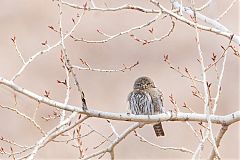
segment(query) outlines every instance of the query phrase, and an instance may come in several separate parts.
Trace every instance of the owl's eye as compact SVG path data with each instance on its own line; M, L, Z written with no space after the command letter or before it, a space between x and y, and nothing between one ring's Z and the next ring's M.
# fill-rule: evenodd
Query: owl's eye
M141 87L141 84L139 83L136 85L139 87Z
M151 86L152 84L151 83L147 83L147 86Z

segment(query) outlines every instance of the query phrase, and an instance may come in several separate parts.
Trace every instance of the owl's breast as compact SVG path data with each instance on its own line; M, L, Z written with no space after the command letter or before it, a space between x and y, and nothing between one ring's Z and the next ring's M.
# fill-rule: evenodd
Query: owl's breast
M131 92L128 97L129 107L129 109L132 114L141 115L151 115L155 113L155 112L151 95L146 91L142 90L135 90Z

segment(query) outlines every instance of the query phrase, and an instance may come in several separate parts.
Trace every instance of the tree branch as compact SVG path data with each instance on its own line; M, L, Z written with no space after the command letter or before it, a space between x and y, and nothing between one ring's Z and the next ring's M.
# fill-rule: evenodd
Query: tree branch
M216 140L216 144L218 148L220 145L221 140L223 137L223 136L226 132L228 128L228 125L222 125L222 127L218 133L215 139ZM216 155L214 148L213 148L209 157L209 160L213 160Z
M36 100L37 101L57 108L79 113L87 115L92 117L96 117L106 119L116 120L123 121L131 121L138 122L155 123L161 121L190 121L207 122L207 118L206 114L188 113L176 113L170 112L157 115L134 115L126 113L118 113L106 112L90 109L86 111L83 111L81 107L77 106L69 105L65 105L62 103L53 100L43 96L40 96L32 92L17 85L13 82L0 77L0 84L2 84L9 87L15 91L25 95L32 99ZM236 112L223 116L214 115L210 115L210 119L212 123L229 125L235 122L240 121L240 111L236 111Z
M239 45L240 45L240 36L230 32L227 30L221 30L217 28L213 27L210 27L199 24L196 25L198 29L214 33L220 35L221 35L228 38L228 39L232 39L231 38L233 34L233 41ZM161 9L163 14L167 14L175 18L180 21L185 23L192 27L195 27L195 22L191 21L184 17L175 13L170 10L167 9L160 4L161 3L155 0L150 0L153 4L157 6ZM175 0L171 0L172 3L177 1L175 1ZM179 6L180 8L180 5ZM192 13L192 10L191 11Z

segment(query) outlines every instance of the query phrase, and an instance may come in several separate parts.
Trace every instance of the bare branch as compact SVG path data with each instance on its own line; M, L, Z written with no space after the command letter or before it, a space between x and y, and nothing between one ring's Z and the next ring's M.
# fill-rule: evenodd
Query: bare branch
M63 1L63 4L76 9L80 9L82 10L87 9L89 11L96 11L111 12L123 10L132 10L139 11L145 13L157 13L161 12L160 10L150 9L143 8L139 6L129 5L131 4L126 4L122 6L114 8L109 8L111 7L106 8L102 8L96 7L94 4L93 7L89 7L85 8L83 6L79 6L74 4L72 4L68 2Z
M71 119L76 116L77 113L76 112L72 114L61 123L59 124L48 132L47 133L44 137L43 137L36 143L34 148L30 155L27 156L27 160L31 160L34 159L35 155L36 155L40 148L44 147L47 143L56 138L56 137L78 125L84 121L88 118L90 117L86 116L84 118L80 119L70 126L62 127L66 125L66 124L70 122Z
M86 67L82 67L74 65L72 65L72 69L73 68L80 70L86 70L100 72L124 72L128 70L130 71L135 67L140 64L139 63L138 60L136 63L128 67L124 65L125 66L121 69L110 70L104 69L100 69L92 68L88 66L86 69Z
M42 103L61 109L64 109L69 111L76 112L87 115L93 117L115 120L128 121L142 122L151 123L162 121L192 121L207 122L207 118L205 114L185 113L172 113L172 112L164 114L154 115L134 115L127 113L118 113L104 112L91 109L87 110L88 111L83 111L80 107L71 105L65 105L62 103L53 100L46 97L40 96L34 93L15 84L11 81L9 81L1 77L0 78L0 84L2 84L9 87L15 91L27 96L30 98ZM236 122L240 120L240 111L238 111L231 114L224 116L210 115L209 117L212 123L229 125Z
M12 38L10 39L12 40L16 51L17 51L18 55L23 63L24 65L25 63L25 61L23 57L21 52L19 51L16 40L16 36L15 36Z
M234 35L233 37L233 41L239 45L240 45L240 36L229 32L227 28L222 25L217 22L218 21L213 21L209 18L205 16L198 14L197 18L203 19L204 22L207 22L213 25L217 25L213 27L203 26L205 25L196 24L196 27L199 29L210 32L214 33L218 35L221 35L228 38L229 39L231 39L232 35ZM192 27L195 27L195 23L189 20L184 17L177 14L167 9L161 5L158 1L154 0L150 0L153 4L157 6L161 9L163 14L167 14L173 17L182 22L183 22ZM180 7L179 3L175 0L171 0L172 3L174 4L175 8L180 8ZM188 9L187 9L183 11L185 11L189 12L192 17L193 15L193 11Z
M52 46L48 46L48 48L40 51L36 53L28 59L20 69L13 77L13 78L10 80L15 81L17 77L21 75L21 74L29 64L39 56L45 54L51 50L59 46L60 44L61 46L62 40L59 41L53 45ZM74 31L81 21L83 14L79 17L79 18L77 22L77 24L76 22L72 28L69 33L68 33L62 38L64 39L68 38Z
M222 127L218 133L215 139L216 139L216 144L218 148L220 145L220 143L222 139L228 128L228 126L226 125L222 125ZM212 160L216 157L216 154L214 149L212 149L209 159Z
M116 136L117 137L119 137L119 135L116 130L114 126L112 124L110 120L107 120L107 121L113 132Z
M211 4L212 0L208 0L205 4L198 8L196 8L196 11L201 11L205 9L206 8Z
M73 36L70 37L72 38L76 41L79 41L89 43L105 43L113 39L118 37L136 30L139 30L146 27L150 25L159 19L162 14L163 13L158 13L160 14L157 14L154 18L143 24L135 27L133 27L129 29L118 33L113 35L110 35L104 34L107 35L108 38L106 39L96 41L92 40L88 40L81 38L77 38Z
M216 21L220 21L222 18L222 17L226 15L237 1L238 0L233 0L227 9L216 19Z
M158 148L164 150L173 150L177 151L184 152L188 153L193 154L193 151L190 150L182 147L181 148L175 147L166 147L160 146L149 141L145 139L145 138L135 131L134 133L136 133L134 135L139 138L141 142L144 142L150 144L150 145Z
M132 132L140 126L141 126L143 125L139 123L135 123L132 125L127 129L118 137L111 143L112 144L108 146L108 148L102 150L88 156L83 159L86 160L97 156L103 154L107 152L109 152L111 156L111 159L114 159L114 153L113 151L115 146L119 143L125 138Z
M0 107L14 112L22 117L30 122L44 135L45 135L45 133L39 125L32 119L28 116L24 114L18 110L17 109L6 106L4 106L0 104Z

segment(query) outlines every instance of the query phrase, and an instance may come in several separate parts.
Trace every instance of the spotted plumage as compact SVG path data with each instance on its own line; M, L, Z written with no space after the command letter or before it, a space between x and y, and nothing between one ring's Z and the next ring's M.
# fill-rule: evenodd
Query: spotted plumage
M164 112L162 95L161 91L157 88L156 87L153 81L148 77L139 77L135 82L133 87L133 91L129 93L128 98L129 105L129 109L132 114L141 115L152 115L162 113ZM161 122L154 125L153 124L154 131L155 129L156 136L164 136L164 131L163 131Z

